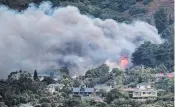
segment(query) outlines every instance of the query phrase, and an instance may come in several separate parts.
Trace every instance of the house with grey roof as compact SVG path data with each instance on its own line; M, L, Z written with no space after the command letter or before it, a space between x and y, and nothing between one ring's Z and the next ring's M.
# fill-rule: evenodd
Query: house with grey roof
M93 88L89 88L81 86L82 87L73 87L72 89L72 93L78 95L84 96L88 96L92 95L95 91L95 89Z

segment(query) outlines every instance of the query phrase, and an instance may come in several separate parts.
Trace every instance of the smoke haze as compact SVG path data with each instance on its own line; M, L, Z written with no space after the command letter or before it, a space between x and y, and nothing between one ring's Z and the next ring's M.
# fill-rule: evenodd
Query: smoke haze
M22 12L18 12L11 10L6 7L1 6L0 9L0 62L0 78L7 76L10 72L15 71L20 69L25 70L32 72L36 69L40 72L67 66L72 73L83 74L86 70L99 65L107 61L108 64L116 62L120 62L121 55L125 54L130 58L132 53L139 45L145 41L150 41L157 44L162 43L162 39L159 37L157 29L147 23L139 21L136 21L130 24L119 23L111 19L103 20L97 18L93 19L85 15L80 14L79 10L75 7L70 6L62 8L55 8L53 9L49 3L42 3L38 8L32 5L27 9Z

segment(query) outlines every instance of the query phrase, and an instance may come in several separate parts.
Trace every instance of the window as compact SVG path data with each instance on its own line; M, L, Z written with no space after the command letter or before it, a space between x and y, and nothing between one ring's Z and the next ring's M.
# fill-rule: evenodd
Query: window
M151 94L151 92L147 92L147 94Z
M146 92L143 92L143 94L146 94Z

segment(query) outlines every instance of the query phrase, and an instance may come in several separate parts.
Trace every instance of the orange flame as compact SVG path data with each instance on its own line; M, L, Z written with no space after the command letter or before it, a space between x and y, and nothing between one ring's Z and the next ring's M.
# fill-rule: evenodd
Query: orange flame
M127 67L128 63L128 59L125 57L124 56L121 60L121 64L122 68L126 69L125 68Z

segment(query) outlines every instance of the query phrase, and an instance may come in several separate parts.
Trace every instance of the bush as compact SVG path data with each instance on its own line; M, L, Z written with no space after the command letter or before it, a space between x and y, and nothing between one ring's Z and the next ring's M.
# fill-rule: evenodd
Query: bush
M118 6L117 5L118 9L117 9L119 12L123 12L129 9L130 7L136 3L136 0L117 0Z
M129 14L132 15L140 14L144 14L148 12L147 8L139 7L133 7L129 10Z
M121 91L117 89L113 89L109 92L108 92L106 97L107 103L111 103L113 100L121 98L126 98L127 96L121 92L119 92Z
M46 97L42 98L38 101L41 103L51 103L50 99L48 98L44 98Z
M41 107L51 107L51 104L49 103L43 103L42 102Z
M153 104L155 100L153 99L149 99L144 102L147 104Z
M99 17L101 13L101 9L99 7L95 6L88 6L88 13L96 17Z
M147 5L154 0L143 0L143 4L146 5Z
M173 30L174 26L173 24L169 26L162 32L161 37L168 40L173 42L172 39L173 41L174 29Z
M50 77L46 77L41 81L44 82L47 84L52 84L56 82Z
M100 18L105 19L112 19L118 16L119 14L115 11L111 9L107 8L106 8L102 10L101 13Z

